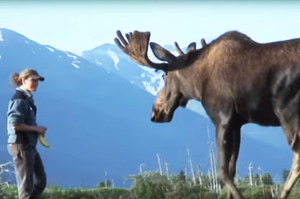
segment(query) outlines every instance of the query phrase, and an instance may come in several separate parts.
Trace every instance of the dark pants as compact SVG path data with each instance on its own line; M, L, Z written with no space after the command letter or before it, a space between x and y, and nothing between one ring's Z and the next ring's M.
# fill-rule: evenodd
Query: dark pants
M35 199L42 194L46 186L46 176L43 164L39 154L35 147L25 147L21 144L8 144L8 150L10 154L13 158L16 175L18 189L19 199Z

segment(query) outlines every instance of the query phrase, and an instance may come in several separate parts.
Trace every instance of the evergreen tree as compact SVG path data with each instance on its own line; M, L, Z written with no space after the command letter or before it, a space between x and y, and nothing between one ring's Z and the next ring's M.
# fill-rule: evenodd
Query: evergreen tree
M262 175L262 180L264 185L273 185L274 183L273 184L273 179L270 173L266 173Z
M284 180L285 182L288 176L290 171L285 169L282 171L282 176Z

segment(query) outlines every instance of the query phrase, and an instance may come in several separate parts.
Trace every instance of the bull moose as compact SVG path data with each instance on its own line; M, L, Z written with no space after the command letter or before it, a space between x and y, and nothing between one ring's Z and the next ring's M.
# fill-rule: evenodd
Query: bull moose
M296 39L262 44L254 41L246 35L236 31L227 32L207 45L203 40L203 48L197 49L195 43L189 46L187 53L183 53L178 47L180 55L176 56L156 43L151 42L150 46L154 54L161 62L155 63L150 60L147 53L150 37L150 32L143 32L135 31L123 37L121 32L117 30L117 37L115 41L119 48L139 64L151 67L155 69L164 71L165 86L158 96L153 106L152 121L157 122L170 122L176 109L180 106L184 107L189 99L195 99L201 101L208 115L216 127L216 131L219 161L219 174L227 189L227 199L242 199L243 197L234 182L236 171L236 164L239 152L241 135L241 126L250 122L266 126L281 126L293 151L293 163L288 177L283 188L280 199L286 199L294 185L300 173L300 39Z

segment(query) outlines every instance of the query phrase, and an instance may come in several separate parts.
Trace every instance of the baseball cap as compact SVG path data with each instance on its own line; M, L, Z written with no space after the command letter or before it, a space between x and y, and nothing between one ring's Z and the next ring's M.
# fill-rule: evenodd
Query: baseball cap
M25 69L20 73L19 78L23 78L27 79L29 77L33 78L40 81L44 81L45 79L44 77L39 75L39 74L36 70L28 68L26 69Z

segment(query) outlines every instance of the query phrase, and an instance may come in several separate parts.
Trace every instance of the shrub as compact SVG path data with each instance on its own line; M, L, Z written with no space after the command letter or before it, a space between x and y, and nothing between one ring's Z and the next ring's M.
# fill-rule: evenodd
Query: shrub
M170 183L168 181L167 177L163 176L156 172L148 172L142 175L137 175L130 177L133 181L133 186L131 190L133 197L137 199L161 199L165 198L166 193L171 189Z
M56 186L55 187L51 187L47 188L41 197L41 199L93 199L130 199L130 191L126 189L120 188L100 188L86 189L82 188L70 189L63 189Z
M258 199L272 199L272 197L269 187L265 186L263 186L261 187L251 188L245 189L243 193L245 197L245 198Z
M181 183L172 187L172 191L168 192L166 195L165 199L217 199L217 194L209 191L206 189L205 189L199 185L191 185L187 183Z
M57 186L49 186L51 187L47 187L43 194L41 195L40 199L131 199L131 195L130 190L125 189L121 188L102 188L86 189L82 188L68 189L64 189ZM0 199L18 199L17 187L14 185L4 185L0 187Z
M217 194L209 191L198 184L193 185L189 179L187 182L185 176L181 173L168 179L167 177L162 175L157 172L148 172L141 175L132 176L133 184L131 191L134 198L139 199L198 199L217 199Z
M17 187L15 185L7 184L2 184L0 187L0 198L7 199L18 199L18 194Z

